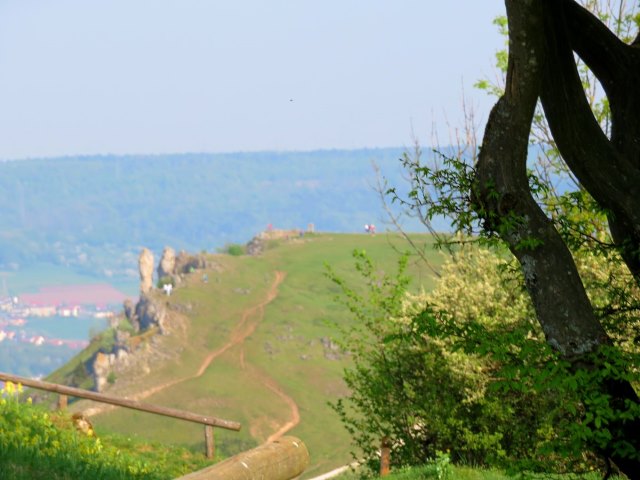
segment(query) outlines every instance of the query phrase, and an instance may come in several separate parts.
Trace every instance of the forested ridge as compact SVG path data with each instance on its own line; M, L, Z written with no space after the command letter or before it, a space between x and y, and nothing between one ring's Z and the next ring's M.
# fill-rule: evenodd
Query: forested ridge
M377 149L211 154L134 155L128 156L103 155L21 160L0 162L0 202L10 207L0 210L0 268L14 268L36 262L46 262L70 266L92 273L112 275L131 275L139 248L144 245L158 252L166 245L190 251L214 250L230 242L244 243L268 224L283 228L305 228L312 222L319 230L343 232L356 231L366 223L379 222L382 218L379 198L373 187L377 179L371 162L376 162L391 182L399 183L402 148Z

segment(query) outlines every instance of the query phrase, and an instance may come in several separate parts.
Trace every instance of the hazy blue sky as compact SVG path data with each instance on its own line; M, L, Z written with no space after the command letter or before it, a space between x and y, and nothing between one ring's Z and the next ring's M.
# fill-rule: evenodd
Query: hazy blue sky
M460 121L462 85L484 121L492 101L471 87L479 77L494 75L493 56L502 43L491 20L505 9L501 0L220 0L0 0L0 159L91 153L146 153L347 148L410 145L412 128L421 141L428 144L433 120L445 130L445 114L453 125Z

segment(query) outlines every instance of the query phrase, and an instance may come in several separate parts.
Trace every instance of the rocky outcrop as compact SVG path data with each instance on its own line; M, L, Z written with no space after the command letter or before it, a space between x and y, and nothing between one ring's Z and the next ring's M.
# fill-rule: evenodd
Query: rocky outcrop
M140 290L141 294L147 294L152 290L153 284L154 258L152 252L146 248L143 248L140 254L138 263L139 267L140 281Z
M157 270L159 279L166 277L170 277L175 274L176 258L176 254L174 249L168 246L164 248L160 262Z
M132 321L135 314L135 306L132 300L128 298L123 303L123 308L125 316L130 322Z
M197 254L191 255L184 251L180 251L175 260L174 274L178 275L188 273L190 273L194 270L207 268L207 263L205 255L201 254Z
M246 244L246 250L247 255L256 256L262 254L265 248L265 241L261 236L256 236Z
M128 299L123 303L124 315L120 315L117 320L122 320L125 316L139 335L133 335L123 330L119 330L119 321L114 323L114 345L109 351L101 350L84 363L84 368L93 378L96 391L101 392L117 378L131 378L148 373L160 362L164 362L176 357L184 347L177 348L168 340L167 335L186 335L186 321L183 315L188 315L194 308L192 303L178 303L170 301L165 295L153 288L154 258L150 250L144 247L139 256L140 294L137 304ZM189 254L182 250L177 256L172 248L166 246L157 268L159 278L170 278L174 286L184 281L186 275L196 270L209 269L220 273L224 270L222 266L204 254ZM142 334L155 327L158 331Z
M93 378L94 382L94 389L98 392L104 391L110 381L109 376L117 368L127 367L130 356L130 346L129 344L130 334L127 332L115 330L114 344L110 351L106 351L102 349L94 354L85 364L87 370ZM111 378L111 382L115 381Z
M103 392L107 384L107 376L112 362L110 362L110 355L101 351L96 353L90 366L94 379L95 390L98 392Z
M164 322L166 315L166 309L162 302L153 298L150 294L141 294L140 299L135 308L135 316L140 330L144 331L154 326L158 326L161 333L165 333L165 327Z
M325 358L329 360L339 360L346 354L341 351L340 347L338 344L328 337L321 337L320 341L323 347L324 352L323 353Z

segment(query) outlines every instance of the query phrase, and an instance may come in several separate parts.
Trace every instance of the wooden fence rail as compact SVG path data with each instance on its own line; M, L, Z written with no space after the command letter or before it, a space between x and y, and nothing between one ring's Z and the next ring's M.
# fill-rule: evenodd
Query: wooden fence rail
M60 395L58 406L63 409L66 405L66 396L72 396L155 414L170 417L201 424L205 426L205 434L206 454L209 459L214 457L214 446L213 427L236 431L240 431L241 425L237 422L193 413L176 409L147 404L133 400L125 399L90 391L42 381L0 372L0 381L19 383L24 386L56 393Z

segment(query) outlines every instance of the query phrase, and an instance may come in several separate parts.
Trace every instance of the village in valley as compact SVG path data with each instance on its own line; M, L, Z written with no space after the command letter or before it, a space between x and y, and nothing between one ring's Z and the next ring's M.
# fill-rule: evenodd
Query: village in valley
M83 320L102 319L106 321L115 315L115 310L121 308L116 304L106 304L102 305L92 304L67 303L63 299L58 302L51 300L46 303L34 300L38 294L19 296L6 296L0 297L0 343L7 341L29 343L35 346L49 345L62 346L74 349L81 349L88 345L88 341L85 336L79 334L77 339L67 339L50 337L46 335L29 333L29 323L35 320L49 319L54 323L57 319L76 318L79 322Z

